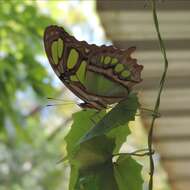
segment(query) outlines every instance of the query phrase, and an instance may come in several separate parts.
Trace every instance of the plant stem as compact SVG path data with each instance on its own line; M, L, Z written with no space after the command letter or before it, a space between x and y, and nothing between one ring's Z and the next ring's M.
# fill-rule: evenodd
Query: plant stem
M114 156L128 155L133 156L137 156L141 157L146 156L150 154L149 150L150 149L139 149L141 150L137 150L133 152L125 153L118 153L111 155ZM154 150L153 152L151 154L154 154Z
M165 81L168 68L168 62L166 53L165 46L160 33L158 21L156 10L156 4L155 0L151 0L152 10L154 23L158 39L160 47L161 52L163 56L164 62L164 69L160 82L160 86L158 92L157 99L154 108L154 113L158 113L159 108L160 104L160 100L162 91L164 86ZM152 148L153 134L154 124L157 117L155 116L157 115L153 115L148 136L148 147L149 151L150 171L149 189L150 190L154 189L153 188L153 180L154 168L154 164L153 155L150 153L153 152Z

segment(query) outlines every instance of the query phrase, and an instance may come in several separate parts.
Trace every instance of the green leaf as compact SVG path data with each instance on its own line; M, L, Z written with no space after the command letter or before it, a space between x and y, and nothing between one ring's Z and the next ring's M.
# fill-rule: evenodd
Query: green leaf
M80 145L78 144L77 144L80 138L90 129L94 126L93 120L95 120L95 116L96 112L95 110L88 110L84 111L84 110L73 114L72 118L73 118L74 123L72 124L70 132L68 134L65 138L67 145L67 152L68 154L72 154L73 150ZM98 115L101 119L101 115L103 115L106 113L103 111ZM99 119L98 116L97 119Z
M75 161L77 160L80 165L80 169L82 170L86 170L94 168L97 168L95 167L104 163L111 158L112 158L112 153L115 146L114 140L112 139L110 139L105 136L100 136L89 140L81 144L80 143L80 148L75 155Z
M141 174L142 166L135 161L135 160L130 157L125 155L124 157L123 155L119 157L117 161L114 165L114 170L115 176L119 189L120 190L142 190L142 184L143 182Z
M128 123L124 125L122 125L116 128L111 130L107 135L109 137L115 139L115 147L113 153L118 153L122 144L126 141L127 136L130 134L130 130L128 126Z
M108 138L104 136L101 136L94 138L81 144L80 143L80 147L76 152L76 153L72 155L72 160L70 157L70 162L72 166L71 172L71 176L70 181L69 190L74 190L76 180L78 181L76 185L80 187L81 185L81 181L86 183L85 184L86 188L82 188L85 189L94 189L92 188L88 188L88 187L92 186L96 187L99 183L99 187L103 187L109 184L107 180L107 182L101 177L105 176L109 179L109 178L114 178L113 175L114 174L110 175L109 171L105 171L108 170L108 169L105 164L107 161L112 159L112 153L115 145L113 140ZM93 181L91 177L96 176L97 181ZM97 183L96 185L93 183Z
M130 95L128 99L121 102L106 115L105 114L105 110L97 114L95 110L81 111L77 113L73 114L74 122L69 133L66 138L67 146L68 158L71 165L71 173L69 190L86 190L90 189L95 190L101 190L106 189L115 190L119 190L117 186L115 174L113 171L113 164L115 172L115 164L112 163L112 158L113 152L117 153L128 135L131 133L128 127L128 121L133 120L138 106L138 103L136 95ZM92 131L92 138L88 138L83 141L79 141L90 132ZM95 128L95 134L93 132ZM94 125L95 121L97 124Z
M76 183L78 179L79 171L79 166L76 164L72 164L71 166L70 179L69 186L69 190L74 190L75 188Z
M114 173L112 161L111 159L107 162L97 167L92 170L88 171L80 171L79 179L78 180L76 186L76 190L119 190L114 176Z
M113 129L120 126L125 124L135 119L135 115L137 110L138 105L139 105L136 94L130 94L128 98L127 99L122 101L113 108L109 113L104 116L104 118L99 121L96 126L89 130L87 134L80 139L80 142L83 142L88 140L96 136L102 135L107 133Z
M94 110L90 110L84 111L85 110L73 114L73 118L74 122L71 127L71 129L69 133L66 137L65 139L67 144L67 152L69 160L71 164L71 172L70 177L69 190L74 190L75 185L77 181L80 168L86 168L95 164L104 162L107 158L107 154L105 159L101 154L105 155L105 153L109 148L106 147L101 150L96 146L99 144L95 141L98 141L102 143L98 145L101 146L106 144L104 139L95 139L87 143L79 144L78 143L79 139L91 128L94 126L92 119L95 121L97 119L98 120L106 113L103 111L97 115L99 116L97 117L96 116L96 111ZM110 141L108 140L106 145L110 146ZM112 150L112 148L109 153L110 155Z

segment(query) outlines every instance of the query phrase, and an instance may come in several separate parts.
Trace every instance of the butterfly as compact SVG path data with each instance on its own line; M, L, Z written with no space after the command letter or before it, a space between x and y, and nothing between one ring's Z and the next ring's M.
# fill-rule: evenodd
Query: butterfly
M137 64L137 59L131 58L131 54L135 51L136 47L130 47L127 49L120 49L113 46L104 46L106 45L98 46L93 44L89 44L84 41L79 41L75 38L67 33L63 28L55 25L51 25L46 28L44 34L44 44L46 53L51 66L56 74L68 89L85 102L79 105L83 108L92 108L97 110L101 110L128 97L131 90L134 85L142 81L140 74L144 66Z

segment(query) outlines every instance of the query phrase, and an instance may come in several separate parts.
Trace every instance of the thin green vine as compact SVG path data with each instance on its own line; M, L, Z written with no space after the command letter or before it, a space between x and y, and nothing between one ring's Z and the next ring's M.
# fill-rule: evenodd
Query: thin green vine
M160 86L158 92L157 99L154 108L154 113L157 113L153 115L152 114L152 119L148 136L148 146L149 152L150 170L149 188L149 190L152 190L153 188L153 182L154 168L154 164L153 155L151 154L153 151L152 147L153 135L154 124L157 117L158 116L156 116L159 110L161 94L163 90L164 85L166 78L166 76L168 68L168 62L165 47L164 43L161 36L159 26L156 9L156 4L155 0L151 0L152 10L154 23L158 39L160 47L161 52L163 56L164 62L164 69L160 82Z

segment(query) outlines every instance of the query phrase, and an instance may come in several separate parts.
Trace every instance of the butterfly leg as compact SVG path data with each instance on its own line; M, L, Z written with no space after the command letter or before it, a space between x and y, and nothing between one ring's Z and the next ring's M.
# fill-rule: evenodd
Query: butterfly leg
M88 109L89 108L90 109L94 109L99 111L105 108L106 107L104 107L100 104L97 102L93 101L91 102L85 102L78 104L78 106L84 109Z
M96 108L95 109L94 106L92 104L85 102L82 103L78 104L78 106L86 110L87 109L89 108L90 109L94 108L95 110Z

